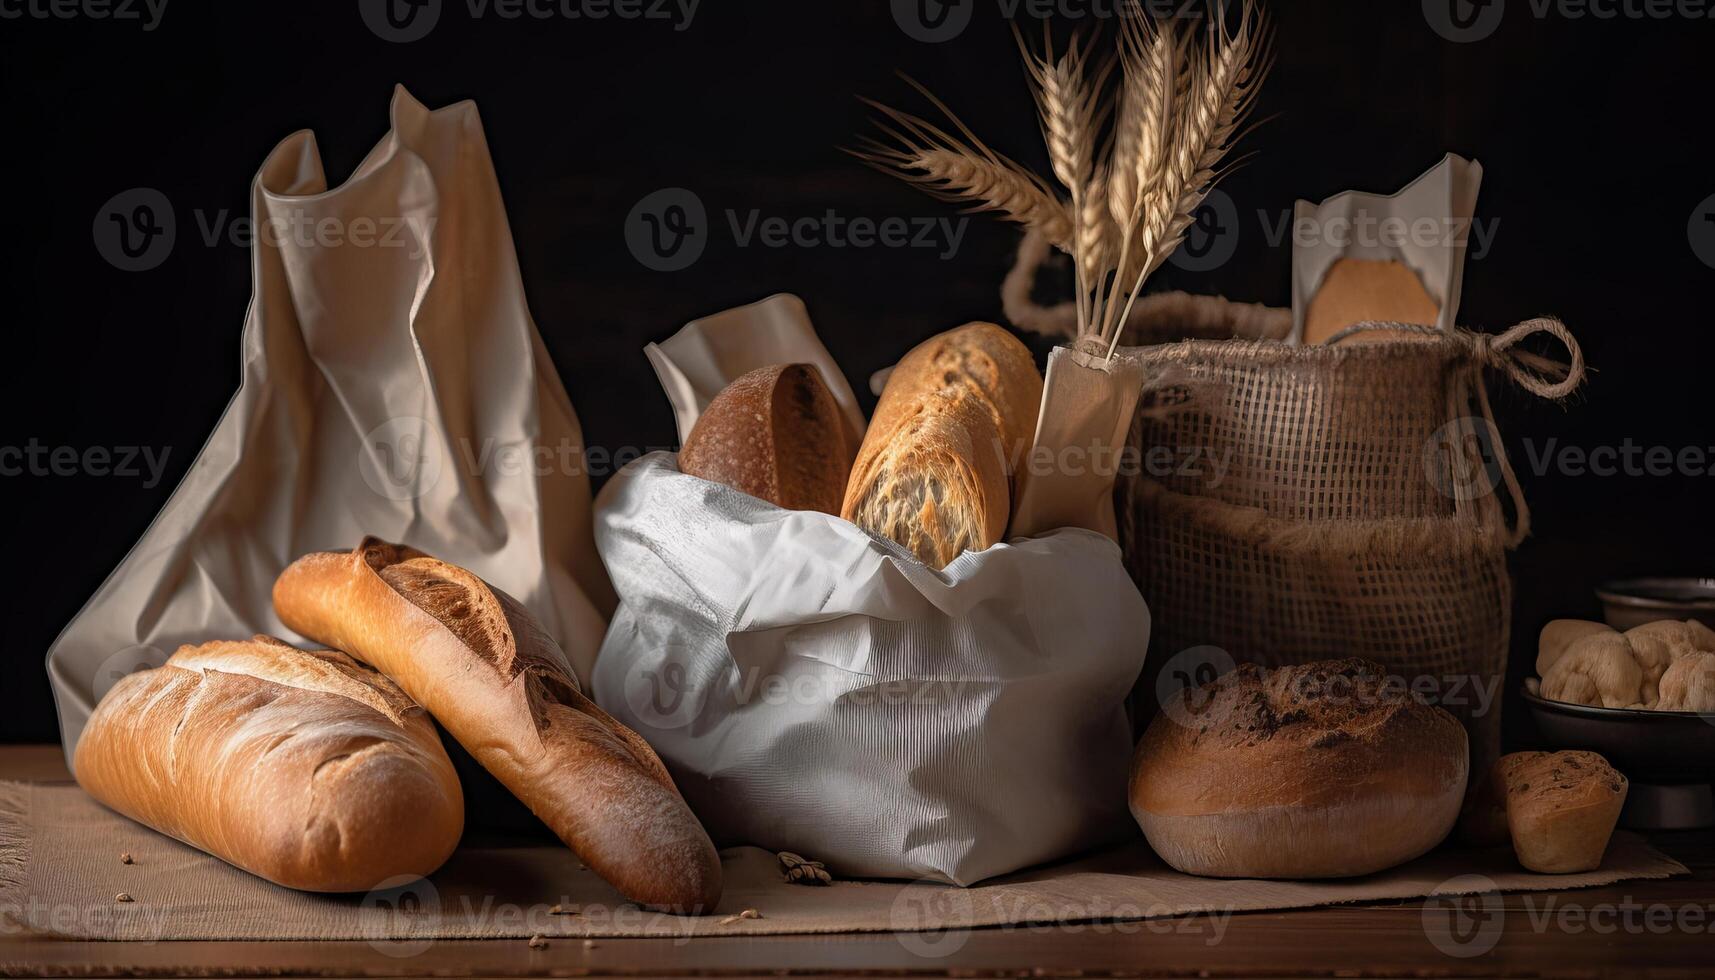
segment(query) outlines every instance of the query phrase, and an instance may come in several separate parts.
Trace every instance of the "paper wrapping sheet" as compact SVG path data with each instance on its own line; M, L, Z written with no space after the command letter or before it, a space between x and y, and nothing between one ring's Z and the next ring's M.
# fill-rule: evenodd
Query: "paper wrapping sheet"
M402 541L469 568L529 606L586 678L614 599L590 537L590 497L578 421L529 315L503 205L476 107L467 101L432 113L400 89L392 102L392 130L342 186L329 190L312 133L295 133L271 152L254 183L253 300L244 324L241 387L191 469L151 527L54 644L47 659L68 758L95 703L125 672L159 665L178 645L272 633L291 640L271 610L271 584L289 561L311 550L351 549L365 533Z
M150 942L168 940L367 940L402 959L420 955L441 939L549 938L644 936L675 938L886 931L933 957L956 951L968 929L1017 923L1117 921L1202 912L1224 919L1235 912L1479 892L1483 908L1500 908L1499 891L1572 889L1624 880L1686 874L1685 867L1626 832L1617 832L1599 871L1546 876L1519 870L1509 847L1474 850L1443 848L1399 868L1357 879L1296 882L1194 878L1167 869L1141 839L964 890L928 882L835 882L830 888L785 884L775 855L756 848L732 848L721 853L725 887L717 915L690 917L650 912L626 901L565 848L467 840L448 864L429 878L363 894L335 895L297 892L271 884L105 810L75 787L0 782L0 933ZM757 908L762 918L742 919L732 913ZM119 890L134 897L130 904L112 901ZM1401 909L1414 929L1416 909ZM120 853L133 854L133 865L116 860ZM556 906L579 914L553 914Z
M622 599L594 671L597 701L652 742L718 844L747 843L814 856L845 876L920 878L966 884L1067 855L1132 832L1124 794L1132 743L1123 705L1147 649L1148 615L1111 539L1073 528L963 554L939 573L845 521L817 512L787 512L730 488L679 473L671 454L652 454L622 471L604 489L597 508L597 542Z

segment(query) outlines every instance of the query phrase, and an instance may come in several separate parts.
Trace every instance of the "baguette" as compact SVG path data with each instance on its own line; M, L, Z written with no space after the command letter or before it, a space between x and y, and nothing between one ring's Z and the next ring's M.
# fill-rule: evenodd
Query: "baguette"
M296 560L277 580L272 597L280 620L301 634L348 652L394 678L482 765L523 802L592 869L630 899L651 908L683 914L712 913L721 893L721 869L715 849L654 752L636 733L618 723L582 694L561 649L518 602L466 570L405 547L367 538L351 553L315 553Z
M1043 394L1043 381L1028 347L1004 329L992 323L974 322L930 338L907 353L890 373L858 457L877 451L871 445L888 440L890 433L919 410L923 400L936 392L958 401L972 400L989 415L1003 445L1009 475L1018 464L1034 438Z
M181 647L162 667L122 677L93 713L74 752L75 779L97 800L132 819L279 885L317 892L366 891L398 877L428 875L450 856L462 834L464 809L459 781L428 715L388 679L339 652L303 652L269 636Z
M973 323L930 339L908 353L891 374L852 469L840 515L863 529L902 544L928 565L939 570L965 550L984 550L1002 538L1011 512L1011 473L1033 439L1043 384L1028 350L1015 338L993 324Z

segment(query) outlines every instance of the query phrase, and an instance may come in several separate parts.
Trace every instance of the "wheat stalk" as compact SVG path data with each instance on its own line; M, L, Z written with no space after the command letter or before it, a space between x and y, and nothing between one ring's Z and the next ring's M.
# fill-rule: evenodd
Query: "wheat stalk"
M1115 289L1125 282L1137 280L1147 265L1149 242L1139 240L1139 231L1157 198L1164 174L1164 165L1175 135L1173 121L1186 84L1182 40L1171 25L1150 28L1142 20L1126 22L1125 89L1134 102L1138 130L1135 156L1130 162L1131 173L1129 195L1122 217L1116 217L1122 244L1115 279ZM1080 331L1106 337L1113 314L1118 312L1120 303L1111 301L1105 305L1109 313L1090 330Z
M1210 23L1208 44L1197 47L1175 74L1175 83L1156 92L1163 119L1171 122L1172 133L1162 141L1164 155L1156 164L1144 189L1136 229L1128 232L1127 245L1135 248L1140 263L1134 274L1124 259L1115 286L1130 276L1132 283L1119 316L1103 323L1097 339L1107 341L1110 358L1145 280L1179 247L1196 211L1221 174L1218 169L1253 104L1256 91L1269 66L1267 18L1246 1L1237 28L1230 36L1219 22ZM1178 106L1171 104L1174 94L1180 97Z
M897 175L938 199L967 204L972 212L995 212L1006 219L1041 232L1054 246L1070 251L1074 228L1069 210L1038 175L985 145L943 104L925 92L963 135L962 139L920 118L868 100L863 100L893 123L878 122L876 126L893 140L894 146L867 139L860 141L860 148L845 151L879 170Z
M1209 190L1231 167L1222 163L1240 131L1270 64L1268 23L1253 0L1243 0L1237 25L1228 33L1225 0L1210 0L1208 28L1203 42L1171 21L1159 24L1135 9L1121 18L1116 54L1092 63L1092 49L1077 37L1058 55L1045 28L1042 53L1034 53L1015 28L1053 174L1070 198L1064 201L1045 180L985 145L946 105L917 83L907 80L950 121L957 135L911 115L865 100L886 117L877 124L893 145L868 140L854 155L873 166L900 176L939 198L966 204L970 210L994 212L1036 231L1075 259L1078 333L1107 343L1110 358L1145 282L1178 247ZM1117 86L1108 84L1116 65L1121 73Z
M1035 176L1021 169L952 150L924 147L903 151L871 143L853 154L881 170L895 174L938 199L967 205L968 213L991 212L1020 225L1040 231L1054 246L1070 252L1074 226L1068 208L1048 191Z
M1080 213L1074 217L1074 231L1077 241L1074 251L1083 290L1094 295L1086 311L1090 322L1101 322L1107 275L1117 267L1116 243L1120 229L1111 219L1109 199L1112 166L1104 163L1091 178L1080 204Z
M1094 199L1092 188L1098 134L1110 105L1100 98L1114 61L1107 59L1093 77L1087 69L1087 50L1075 38L1063 54L1054 59L1052 39L1045 26L1044 55L1033 55L1015 24L1014 33L1031 83L1052 171L1069 193L1073 228L1073 254L1080 325L1090 323L1092 279L1101 273L1096 267L1104 258L1091 250L1106 240L1106 207L1093 211L1087 204Z

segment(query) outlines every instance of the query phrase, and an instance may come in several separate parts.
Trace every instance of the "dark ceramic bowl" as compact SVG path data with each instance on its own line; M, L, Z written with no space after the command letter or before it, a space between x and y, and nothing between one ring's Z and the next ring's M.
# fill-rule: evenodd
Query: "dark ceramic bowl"
M1624 631L1647 622L1666 619L1679 620L1695 619L1715 629L1715 578L1689 578L1653 577L1610 581L1597 588L1596 592L1603 604L1607 623L1616 629Z
M1632 781L1622 823L1639 830L1684 829L1715 825L1715 796L1709 784L1715 777L1715 714L1592 707L1542 699L1537 678L1527 680L1523 694L1545 743L1561 749L1585 749L1601 754Z

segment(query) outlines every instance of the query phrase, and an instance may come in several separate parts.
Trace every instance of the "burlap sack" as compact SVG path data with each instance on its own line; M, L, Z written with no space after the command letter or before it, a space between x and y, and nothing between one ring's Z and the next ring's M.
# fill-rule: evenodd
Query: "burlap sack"
M1535 319L1497 335L1392 324L1361 324L1366 343L1297 347L1281 342L1292 326L1289 311L1170 292L1140 299L1121 342L1180 403L1140 410L1130 436L1134 457L1115 485L1120 538L1129 568L1153 613L1155 627L1141 700L1152 701L1244 661L1275 665L1355 655L1373 660L1466 720L1472 736L1472 772L1482 772L1499 747L1500 703L1510 636L1511 590L1505 555L1529 533L1529 512L1492 420L1484 373L1493 368L1538 397L1561 399L1577 388L1585 374L1580 347L1557 319ZM1028 241L1004 294L1013 321L1040 332L1062 332L1071 327L1070 309L1032 304L1027 287L1044 249ZM1566 346L1569 365L1520 350L1519 343L1542 332Z

